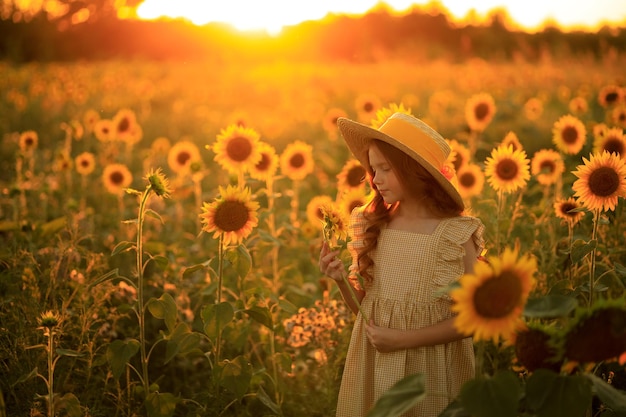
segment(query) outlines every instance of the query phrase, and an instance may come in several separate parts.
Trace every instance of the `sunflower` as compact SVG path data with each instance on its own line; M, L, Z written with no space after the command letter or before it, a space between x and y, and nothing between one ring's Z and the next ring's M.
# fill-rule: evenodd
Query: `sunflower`
M619 105L612 110L611 114L611 118L614 124L626 129L626 105Z
M26 154L32 154L35 149L37 148L38 144L38 133L32 130L27 130L29 131L22 132L19 137L19 147L22 152Z
M121 195L124 191L132 182L133 177L126 165L114 163L106 166L103 171L102 177L105 188L112 194Z
M360 188L364 188L365 184L366 171L357 159L349 159L344 165L341 171L337 176L338 188L341 191Z
M543 113L544 108L543 107L543 103L541 99L535 97L531 97L533 98L528 99L524 105L523 110L525 115L528 120L534 121L540 118Z
M595 303L592 307L586 308L579 307L565 330L565 336L558 346L566 359L582 363L599 362L616 358L626 351L626 315L625 300L621 298L612 300L602 300Z
M372 119L376 116L376 112L382 107L382 103L380 99L377 95L364 93L356 97L355 102L355 108L357 112L358 120L363 123L368 124L370 123Z
M250 167L249 173L252 178L261 181L266 181L274 177L278 167L278 157L274 147L264 142L258 142L258 148L261 155L259 162Z
M191 164L200 160L200 153L196 144L188 140L183 140L174 144L170 149L168 153L168 165L172 170L174 172L180 174L189 172Z
M469 149L465 146L460 143L456 140L447 140L451 150L450 155L451 160L454 167L456 171L460 170L463 166L469 163L471 157Z
M602 107L606 108L620 103L624 98L624 90L620 87L613 84L604 86L599 92L598 95L598 102Z
M157 170L152 169L147 173L144 179L148 181L151 190L158 196L164 198L169 198L172 191L169 184L169 181L160 168L155 169Z
M214 160L220 164L223 168L233 174L241 172L248 172L251 166L255 165L260 161L261 157L258 145L260 134L253 129L230 124L226 129L222 129L218 135L216 141L212 147L215 156Z
M593 152L597 154L601 153L606 150L610 153L614 153L618 155L622 158L626 157L626 137L621 128L606 128L601 135L595 136L594 143Z
M474 274L464 274L459 281L461 285L450 292L453 302L452 311L458 313L453 323L459 332L468 335L473 335L475 340L492 340L497 343L499 336L509 341L518 329L523 328L522 313L528 297L535 283L533 276L537 269L536 260L528 255L519 258L518 249L506 248L501 257L493 256L488 258L488 262L477 262Z
M330 205L333 203L333 199L329 196L325 195L319 195L312 198L307 205L306 210L307 221L316 226L322 227L323 215L321 208L326 205Z
M530 178L529 165L529 161L526 157L526 152L522 150L514 151L512 145L504 147L500 146L492 150L490 157L487 157L485 164L485 175L488 179L488 181L494 190L509 193L513 192L525 186L526 182Z
M598 123L593 125L592 131L595 142L596 141L604 137L609 128L608 127L605 123Z
M467 199L481 194L484 186L485 177L480 167L476 164L468 163L461 167L457 172L458 191L464 199Z
M578 197L583 205L591 210L598 209L602 211L610 210L614 210L619 198L626 196L626 165L625 161L615 154L605 151L601 154L591 154L589 160L583 157L584 165L579 165L573 173L578 179L574 183L572 187L575 192L575 197Z
M329 135L330 139L335 140L338 135L337 120L341 117L348 117L346 111L341 108L334 107L327 110L322 120L322 126L325 132Z
M540 369L548 369L556 372L560 371L562 359L559 360L558 352L551 342L555 337L555 332L553 328L538 323L534 323L515 333L512 342L515 347L515 355L519 363L530 372Z
M98 112L94 109L90 109L85 112L85 113L83 117L83 124L87 132L94 132L96 123L100 120L100 116Z
M466 103L465 110L465 118L470 130L478 132L484 131L494 117L496 109L493 97L487 93L479 93L470 97Z
M242 188L230 185L226 188L219 186L219 192L220 196L211 203L203 203L201 216L202 230L208 233L214 233L212 238L222 237L224 245L239 244L247 237L258 224L258 217L257 212L259 207L259 203L251 200L251 196L250 189L246 187Z
M335 203L322 205L320 208L322 215L323 232L325 241L332 247L336 247L341 244L341 241L346 241L348 230L348 217Z
M99 119L94 126L94 133L97 139L102 142L109 142L114 139L115 127L112 120L108 119Z
M152 154L157 155L167 155L171 148L171 144L170 140L166 137L161 136L156 138L152 143L150 147Z
M95 167L95 154L88 152L84 152L80 154L75 158L75 168L77 172L81 175L85 176L90 174L94 171Z
M516 133L512 131L509 131L505 136L499 145L505 147L510 145L513 147L513 151L522 150L524 149Z
M287 146L280 156L280 164L281 172L289 178L293 180L302 180L309 174L313 172L314 164L312 153L312 146L302 141L298 140L287 145Z
M551 149L542 149L535 153L531 161L531 174L536 177L538 182L543 185L550 185L555 183L561 176L565 170L565 166L561 154Z
M581 209L583 206L575 199L570 197L566 199L558 199L554 204L555 215L560 218L572 224L573 225L577 223L584 217L585 213Z
M40 327L49 329L57 327L60 325L62 319L60 314L49 310L40 315L38 322Z
M366 194L365 190L361 188L356 189L348 190L341 195L339 202L339 206L345 215L349 216L355 208L365 205L369 201L370 197Z
M395 113L402 113L412 115L411 108L405 108L403 104L390 103L389 107L383 107L376 111L375 117L371 121L371 128L377 129L384 124L391 115Z
M135 113L131 110L126 108L118 111L113 118L114 134L114 138L121 141L135 143L137 142L136 138L137 122Z
M587 113L589 109L589 106L587 100L583 97L578 96L571 99L568 106L571 113L581 115Z
M580 152L585 143L586 130L584 124L577 118L571 115L564 115L554 125L552 130L553 136L553 142L561 152L568 154L576 154Z

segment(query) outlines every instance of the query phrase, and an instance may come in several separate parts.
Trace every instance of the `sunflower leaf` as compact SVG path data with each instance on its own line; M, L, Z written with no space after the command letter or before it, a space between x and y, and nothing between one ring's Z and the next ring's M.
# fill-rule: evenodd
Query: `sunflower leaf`
M543 369L538 369L532 374L528 380L526 390L526 402L530 410L535 411L537 417L584 417L592 402L591 384L584 376L578 375L560 375L554 372Z
M615 388L602 379L592 374L585 374L586 377L592 382L595 392L601 401L610 409L614 412L622 414L622 413L626 413L626 392Z
M530 318L549 318L564 317L571 313L576 308L578 304L577 300L569 296L554 294L528 300L523 313L524 316Z
M472 416L481 417L513 417L518 415L519 403L521 397L522 391L519 380L513 372L509 371L500 371L492 378L480 378L468 381L463 386L461 390L461 400L464 407Z
M419 373L403 378L394 385L380 397L372 409L367 415L367 417L374 417L397 416L408 410L415 405L424 399L426 395L425 382L425 378L424 374Z
M583 259L597 247L597 240L594 239L587 242L581 239L578 239L572 243L570 254L570 258L573 264L577 263Z

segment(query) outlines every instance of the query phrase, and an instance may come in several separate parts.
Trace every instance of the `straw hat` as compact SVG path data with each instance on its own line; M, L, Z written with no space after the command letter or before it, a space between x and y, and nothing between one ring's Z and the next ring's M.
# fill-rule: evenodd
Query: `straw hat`
M338 118L337 125L351 151L364 167L368 167L368 151L371 140L377 139L390 144L403 151L422 165L454 200L462 207L464 207L463 200L456 187L457 180L454 168L447 160L451 150L445 139L438 133L424 122L410 115L403 113L393 113L378 130L360 123L344 118Z

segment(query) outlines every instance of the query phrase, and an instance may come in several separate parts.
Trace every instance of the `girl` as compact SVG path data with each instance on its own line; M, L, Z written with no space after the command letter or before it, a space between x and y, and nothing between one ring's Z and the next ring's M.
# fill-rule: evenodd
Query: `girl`
M354 326L344 368L336 415L343 417L365 416L381 395L403 377L422 372L426 378L427 397L403 416L433 417L439 415L458 394L463 383L474 377L474 356L472 339L457 332L454 326L450 299L443 289L466 273L472 273L474 264L484 245L482 236L484 227L479 219L463 215L464 203L455 186L456 178L452 165L447 162L450 149L443 137L419 119L403 113L394 113L378 130L344 118L338 119L338 126L350 150L368 172L374 196L368 204L351 212L349 229L351 238L348 248L352 256L352 264L347 272L336 251L331 251L326 243L322 247L319 260L320 270L337 283L345 301L357 316ZM346 273L356 295L354 299L343 278ZM362 321L356 302L371 322Z

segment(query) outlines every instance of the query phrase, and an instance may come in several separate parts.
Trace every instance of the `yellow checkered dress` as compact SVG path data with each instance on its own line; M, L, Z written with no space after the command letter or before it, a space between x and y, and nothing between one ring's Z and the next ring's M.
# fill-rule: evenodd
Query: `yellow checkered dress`
M462 216L442 220L432 234L428 235L393 229L382 229L374 255L373 282L365 284L366 295L362 302L363 311L378 325L398 329L415 329L429 326L451 317L451 299L446 295L435 295L436 291L457 279L464 273L463 257L465 252L462 244L472 238L480 254L484 245L483 236L484 226L478 218ZM403 377L422 372L426 377L426 398L403 416L436 417L459 392L462 384L474 376L474 355L472 339L466 338L452 343L380 354L369 342L365 334L364 324L359 313L355 322L347 355L336 413L338 417L364 417L380 396ZM366 226L362 211L356 209L351 216L351 231L352 241L349 248L353 257L352 271L355 264L356 251L362 246L362 235Z

